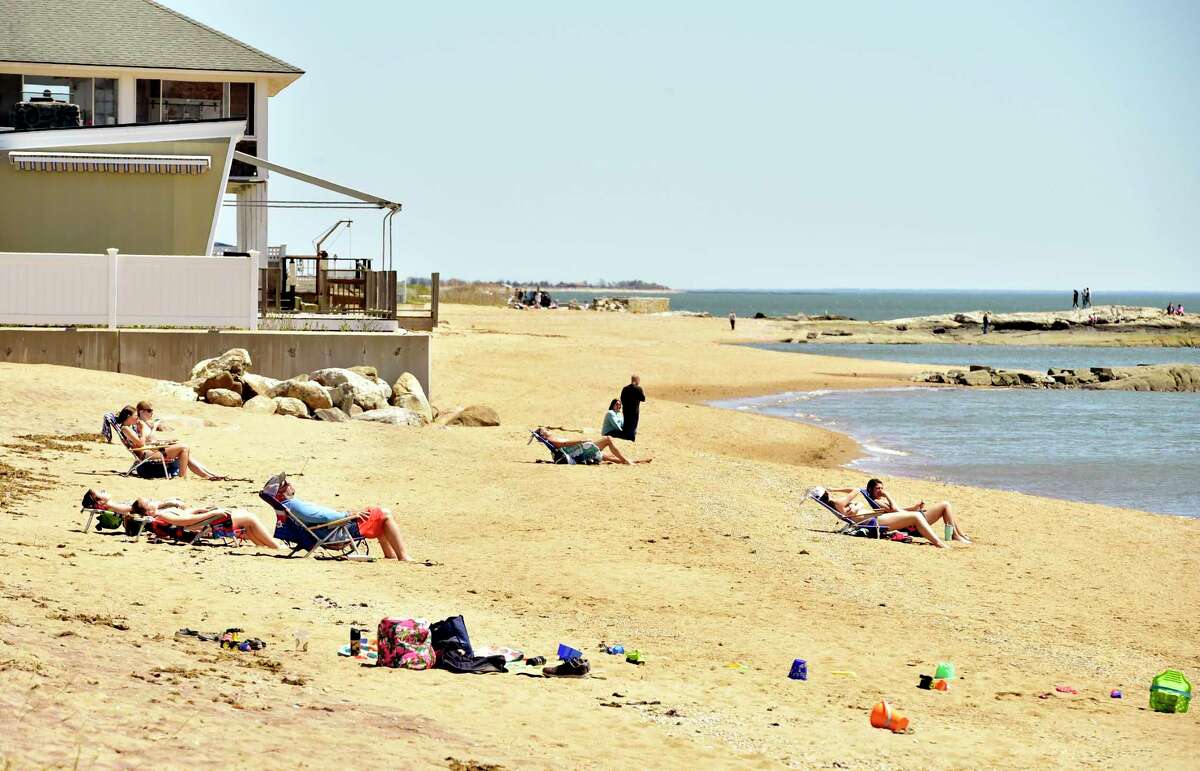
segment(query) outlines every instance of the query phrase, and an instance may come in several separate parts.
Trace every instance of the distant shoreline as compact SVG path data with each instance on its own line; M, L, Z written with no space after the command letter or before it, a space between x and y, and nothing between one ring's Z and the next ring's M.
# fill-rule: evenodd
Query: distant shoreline
M661 289L628 289L608 287L604 288L571 286L573 287L561 287L543 288L543 290L553 295L558 292L587 292L607 296L622 294L675 294L688 290L673 289L669 288ZM537 289L537 286L519 286L523 290Z

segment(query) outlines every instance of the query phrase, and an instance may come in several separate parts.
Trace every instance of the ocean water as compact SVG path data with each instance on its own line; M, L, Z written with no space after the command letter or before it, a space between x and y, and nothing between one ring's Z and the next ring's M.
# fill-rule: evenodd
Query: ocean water
M980 364L997 368L1030 370L1044 372L1050 367L1065 368L1131 366L1142 364L1200 364L1200 348L1129 347L1125 348L1075 346L1034 346L935 344L894 345L888 344L804 344L769 343L750 345L758 348L794 353L845 357L936 365L959 365Z
M799 314L817 315L827 313L864 320L878 320L979 310L988 310L994 313L1062 310L1071 308L1071 291L1061 291L927 290L830 289L826 290L726 290L682 291L670 295L672 310L704 311L716 316L725 316L732 311L740 317L750 317L759 312L772 316ZM1200 293L1132 292L1108 292L1098 288L1092 288L1093 305L1116 304L1165 308L1169 303L1184 304L1185 309L1200 310ZM553 291L555 298L560 300L575 299L584 303L597 296L621 296L621 290L588 290L584 291Z
M1060 390L937 388L916 387L857 391L791 393L717 402L717 406L754 412L816 424L853 436L868 454L851 465L866 474L879 473L1024 492L1071 501L1096 502L1182 516L1200 517L1200 499L1194 487L1200 476L1200 394ZM1199 359L1191 349L1050 349L1032 347L996 352L997 359L979 358L993 350L971 346L973 358L957 360L1036 370L1052 366L1118 366L1149 361L1153 352L1185 353L1193 363ZM932 352L921 360L911 348L953 349L960 346L940 346L854 346L871 349L871 358L952 363L957 359ZM1059 511L1047 511L1048 516L1070 516L1068 503ZM969 513L969 500L959 503ZM822 350L852 346L820 346Z

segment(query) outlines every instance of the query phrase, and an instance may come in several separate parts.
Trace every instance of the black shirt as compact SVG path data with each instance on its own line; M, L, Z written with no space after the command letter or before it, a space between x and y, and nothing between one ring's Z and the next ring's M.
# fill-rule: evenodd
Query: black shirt
M631 430L635 429L639 419L640 403L647 400L641 387L631 383L623 388L620 394L626 430Z

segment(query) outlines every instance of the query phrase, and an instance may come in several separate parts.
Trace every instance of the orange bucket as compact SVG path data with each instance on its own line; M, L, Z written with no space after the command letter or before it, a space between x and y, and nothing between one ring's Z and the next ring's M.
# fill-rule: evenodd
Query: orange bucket
M891 706L885 701L881 701L872 708L870 716L870 722L873 727L887 729L899 734L906 731L909 725L909 719L893 710Z

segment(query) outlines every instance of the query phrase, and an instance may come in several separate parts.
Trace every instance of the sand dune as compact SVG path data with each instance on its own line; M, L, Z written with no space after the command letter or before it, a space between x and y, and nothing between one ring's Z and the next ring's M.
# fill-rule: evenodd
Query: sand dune
M954 499L978 545L951 551L835 536L830 518L797 501L810 484L861 485L863 478L839 466L858 451L849 439L817 428L704 406L705 399L776 391L897 384L924 368L899 364L777 354L721 343L771 334L771 322L741 321L736 339L721 320L451 308L435 342L431 400L437 406L488 403L500 411L502 427L410 429L265 417L203 404L158 403L158 412L192 418L180 433L200 457L221 471L260 481L280 469L296 472L301 495L338 505L379 502L397 511L413 555L433 566L284 559L257 550L156 545L79 531L78 501L87 485L105 485L118 497L173 495L243 506L270 521L250 482L135 481L111 475L130 461L121 446L84 443L49 450L15 436L96 432L101 412L144 397L152 383L135 377L46 366L0 365L0 462L37 475L24 481L5 473L0 557L0 719L10 727L0 744L0 759L17 767L188 767L210 763L240 767L446 767L456 762L525 767L803 767L1192 766L1200 735L1195 712L1173 717L1147 711L1149 678L1167 665L1200 675L1194 632L1200 522L914 480L887 480L901 498ZM580 681L377 670L335 656L352 623L373 626L384 614L438 618L463 613L474 640L551 656L559 641L587 650L596 676ZM535 463L546 453L526 444L527 428L544 424L597 431L605 405L636 370L649 396L634 454L653 454L654 463L633 467L566 468ZM208 631L237 625L270 643L261 654L232 654L173 634L180 626ZM911 717L914 733L898 736L868 727L867 712L882 697ZM917 690L917 678L943 659L955 662L960 677L947 694ZM595 650L601 639L640 648L649 662L639 668ZM809 682L786 679L795 657L809 660ZM308 651L293 650L296 630L310 635Z

